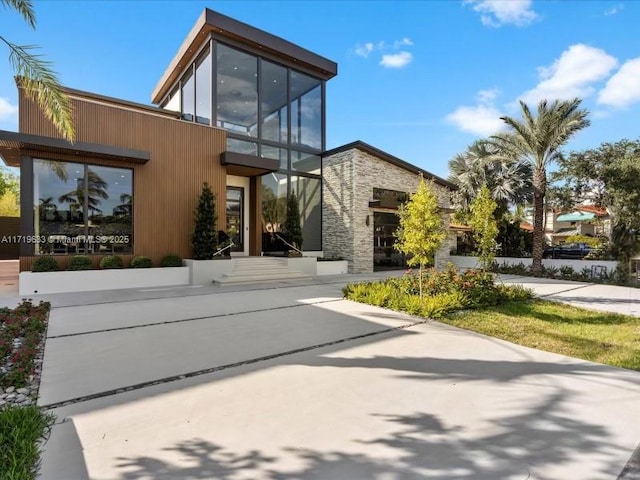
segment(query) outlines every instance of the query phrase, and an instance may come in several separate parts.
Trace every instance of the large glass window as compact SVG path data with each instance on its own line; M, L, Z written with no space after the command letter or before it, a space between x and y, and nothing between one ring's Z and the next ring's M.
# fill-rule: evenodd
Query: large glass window
M217 48L217 72L216 76L217 106L217 126L239 134L256 137L258 131L257 127L258 121L257 57L239 51L219 44Z
M194 78L191 67L188 72L183 78L182 83L182 116L184 120L193 121L195 110L195 91Z
M132 170L73 163L34 160L34 235L46 241L36 244L35 254L97 254L128 253L132 251L133 239L132 217L133 211Z
M322 105L321 82L320 80L292 70L291 73L291 144L303 145L318 150L322 148Z
M321 180L316 178L312 178L297 176L291 176L291 189L298 201L301 223L303 234L303 249L307 251L321 250L321 188Z
M288 144L287 111L287 69L279 65L266 61L262 60L261 65L261 105L262 139Z
M284 170L288 169L288 150L284 148L273 147L266 145L261 145L261 157L264 158L276 159L280 161L280 169Z
M179 87L176 87L169 96L169 97L163 108L174 111L181 112L181 98L180 91Z
M269 238L267 238L267 245L264 244L265 234L269 236L281 231L282 226L285 220L286 214L287 178L286 174L275 173L271 173L261 177L262 183L262 217L263 239L263 249L266 251L273 251L268 249Z
M229 137L227 137L227 151L244 154L250 155L257 156L258 152L258 148L257 143L253 142L245 141Z
M319 175L321 174L321 160L320 156L293 150L291 152L291 169L297 171Z
M211 67L211 57L208 50L200 56L196 64L196 85L195 83L196 93L195 97L196 107L195 112L196 118L196 122L203 124L210 124L211 112L211 80L212 76Z

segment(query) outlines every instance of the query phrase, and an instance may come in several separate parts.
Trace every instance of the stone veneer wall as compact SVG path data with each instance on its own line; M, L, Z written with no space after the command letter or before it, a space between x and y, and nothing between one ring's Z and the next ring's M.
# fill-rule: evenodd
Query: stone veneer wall
M349 273L368 273L373 271L373 212L376 210L369 207L369 202L373 197L373 187L408 192L416 192L419 180L419 176L384 160L358 149L353 149L323 158L323 249L325 256L341 257L349 261ZM449 242L447 239L436 255L436 268L444 269L449 261ZM436 184L440 205L445 208L449 208L449 188ZM449 214L442 214L445 225L449 225ZM365 224L369 215L369 226Z

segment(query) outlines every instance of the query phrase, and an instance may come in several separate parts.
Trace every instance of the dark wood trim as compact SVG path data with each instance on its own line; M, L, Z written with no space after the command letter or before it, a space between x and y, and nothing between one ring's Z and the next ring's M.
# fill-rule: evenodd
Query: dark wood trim
M11 151L6 155L12 157L22 149L36 150L46 152L89 156L132 163L141 164L147 163L150 159L150 153L146 151L93 143L80 142L72 143L59 138L50 137L0 130L0 155L5 156L5 150Z
M256 177L250 178L250 191L249 222L249 254L252 256L258 256L262 254L262 198L261 177Z
M279 160L259 157L233 152L227 151L221 154L220 160L221 165L227 166L228 174L235 175L233 172L233 167L237 167L250 174L242 176L253 176L262 175L271 172L277 171L279 168Z
M33 163L33 159L28 156L22 156L20 163L20 203L21 207L20 230L20 234L24 236L32 236L34 233L34 201L33 196L34 192ZM28 256L34 254L34 247L33 243L20 242L20 256Z

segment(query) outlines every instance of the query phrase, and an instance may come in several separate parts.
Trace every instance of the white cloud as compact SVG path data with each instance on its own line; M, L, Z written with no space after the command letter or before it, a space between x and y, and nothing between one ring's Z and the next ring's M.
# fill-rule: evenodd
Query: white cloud
M496 28L506 24L510 24L521 27L529 25L534 21L539 18L538 14L531 9L532 0L464 0L462 4L469 4L473 5L473 10L481 14L481 21L483 25Z
M414 45L414 43L409 37L404 37L400 40L397 40L389 44L384 41L372 42L368 42L356 45L352 50L355 54L364 58L368 58L372 53L377 52L382 56L379 64L386 68L401 68L409 64L413 59L413 55L405 49Z
M617 59L602 50L582 44L571 45L552 65L545 67L539 67L538 72L541 80L536 87L522 94L519 98L527 103L537 103L543 99L553 100L560 99L570 99L576 97L585 98L594 92L593 84L606 78L617 65Z
M620 3L619 3L604 12L605 17L606 16L610 16L614 15L618 13L622 10L624 9L624 4Z
M373 52L374 48L374 44L372 42L368 42L362 45L357 45L354 50L355 53L360 56L364 58L366 58Z
M413 46L414 42L409 38L405 37L401 40L399 40L395 41L393 45L395 49L402 48L400 47L407 46Z
M504 128L506 124L499 118L504 115L493 104L499 93L497 89L480 90L477 95L477 100L478 104L475 106L462 106L446 116L445 120L449 123L454 125L463 131L485 137L496 133Z
M636 102L640 102L640 56L624 63L620 69L608 80L605 86L599 93L597 103L617 108L624 108Z
M7 98L0 97L0 121L7 121L12 120L16 117L18 109L16 105L11 104Z
M413 56L410 52L402 51L394 54L384 54L380 62L379 62L383 67L388 68L402 68L409 64L413 60Z

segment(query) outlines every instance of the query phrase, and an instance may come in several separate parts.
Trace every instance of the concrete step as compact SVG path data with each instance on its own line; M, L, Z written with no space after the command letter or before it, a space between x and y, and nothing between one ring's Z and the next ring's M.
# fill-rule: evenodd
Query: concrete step
M217 282L221 284L242 283L251 283L288 280L293 279L308 279L313 277L304 273L289 269L287 258L267 257L236 257L234 260L234 267L232 271L222 276Z

